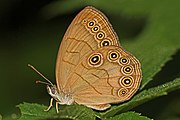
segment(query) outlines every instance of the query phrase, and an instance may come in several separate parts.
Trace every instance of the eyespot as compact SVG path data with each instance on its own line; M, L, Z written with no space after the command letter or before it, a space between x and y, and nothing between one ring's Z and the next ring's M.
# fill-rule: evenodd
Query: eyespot
M92 28L92 32L98 32L100 29L101 28L97 25L96 25Z
M87 19L83 19L82 22L82 24L86 24L87 23Z
M110 51L109 51L108 55L108 59L111 61L116 61L120 56L119 52L116 50L112 50Z
M121 72L125 74L129 74L128 75L132 73L133 73L133 67L131 65L127 65L127 66L122 67Z
M119 60L120 64L125 65L129 64L130 60L126 57L121 57Z
M128 94L128 90L124 88L122 88L118 90L118 96L120 97L124 97L128 95L127 92Z
M110 40L106 39L100 42L100 47L109 46L112 44Z
M105 33L101 31L97 33L96 38L100 40L103 40L101 39L105 38Z
M129 76L124 77L120 78L119 83L121 86L126 87L132 87L134 81L133 77Z
M90 28L92 28L95 24L95 22L96 21L92 20L88 22L87 26Z
M91 55L88 60L90 62L88 62L91 66L98 67L103 63L102 55L100 53L96 53L92 55Z

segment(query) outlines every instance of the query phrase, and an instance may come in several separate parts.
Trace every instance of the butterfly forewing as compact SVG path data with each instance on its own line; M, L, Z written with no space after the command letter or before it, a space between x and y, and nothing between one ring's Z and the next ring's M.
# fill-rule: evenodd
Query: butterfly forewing
M75 69L81 60L92 52L100 48L113 45L114 46L119 46L119 41L117 36L104 14L98 10L92 7L86 7L76 16L68 28L64 36L58 53L56 67L56 76L57 86L59 90L63 90L64 89L66 84L70 82L68 80L74 75L70 75L74 73Z

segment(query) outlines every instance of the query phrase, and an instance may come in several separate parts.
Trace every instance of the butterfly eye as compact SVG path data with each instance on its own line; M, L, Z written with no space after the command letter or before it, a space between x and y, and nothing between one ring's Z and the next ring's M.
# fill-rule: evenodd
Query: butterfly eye
M122 67L122 73L127 74L131 74L133 71L133 67L131 65L127 65L129 66Z
M57 90L56 92L56 87L54 86L47 86L47 89L48 93L53 95L56 94Z
M96 27L95 25L92 29L92 32L98 32L100 28L97 24Z
M102 55L99 53L95 53L97 54L92 54L94 55L90 56L89 61L90 65L94 66L95 67L99 67L102 63L103 62L102 59Z
M118 90L118 96L121 97L125 97L127 95L128 91L127 89L123 88L122 88Z
M97 39L101 40L105 37L105 33L101 31L99 32L98 32L96 36L97 38Z
M91 28L95 25L95 21L93 20L92 20L88 22L88 27Z
M55 94L55 88L51 87L51 90L52 94Z
M120 78L119 82L121 86L122 85L124 87L131 87L133 83L133 78L131 77L122 77L124 78Z
M119 56L119 52L115 51L110 51L108 57L109 55L109 60L114 61L118 59L120 55Z
M119 64L127 65L129 63L129 59L126 57L121 57L119 61L121 63Z

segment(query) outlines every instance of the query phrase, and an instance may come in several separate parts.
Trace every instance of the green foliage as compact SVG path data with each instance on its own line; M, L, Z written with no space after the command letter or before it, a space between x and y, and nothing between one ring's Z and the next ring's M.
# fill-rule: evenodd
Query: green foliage
M110 117L114 120L117 118L124 118L124 117L129 115L131 117L130 118L135 115L130 112L128 112L125 114L121 114L117 116L114 116L118 113L121 113L129 110L133 108L138 105L143 104L143 103L160 96L167 95L168 92L175 90L180 88L180 78L178 78L171 82L164 84L163 85L148 89L149 90L144 90L138 94L129 101L120 105L113 106L113 107L105 112L95 112L89 108L87 108L84 106L77 105L65 106L61 106L60 113L58 114L56 114L56 112L54 108L48 112L42 111L47 108L47 106L36 104L32 104L28 103L20 104L19 107L21 111L22 115L20 119L20 120L29 119L37 119L50 118L52 119L59 118L80 119L84 120L85 119L94 120L96 115L99 118L103 119L110 118ZM136 116L137 118L137 113ZM146 118L141 118L144 119Z
M168 92L178 89L180 89L180 78L175 79L174 81L164 84L163 85L152 88L145 90L144 90L138 94L133 97L132 99L125 103L117 106L112 107L111 109L103 113L102 111L101 115L100 113L101 117L111 117L115 115L117 113L121 113L129 110L135 107L148 101L161 96L169 94L168 93Z
M68 106L64 107L64 106L62 107L60 112L58 114L56 113L54 108L48 112L45 112L41 110L46 108L46 107L42 105L26 103L23 104L20 104L19 107L21 111L22 115L20 119L19 120L31 120L40 119L68 119L83 120L87 119L88 120L95 120L95 116L94 112L90 109L83 106L75 105ZM107 118L107 120L120 120L118 119L125 120L150 120L149 118L142 116L138 113L132 112L125 112L127 113L123 113L110 118Z
M91 5L102 9L106 14L106 10L109 14L118 15L120 14L125 16L138 17L147 16L147 26L139 36L133 40L137 42L126 42L123 46L128 50L135 54L141 62L142 66L143 76L143 80L141 86L141 90L147 84L151 81L153 76L158 73L165 64L171 57L180 47L179 33L175 31L180 31L180 25L176 25L179 24L180 18L176 11L179 11L180 9L178 6L180 3L178 0L173 0L171 3L167 0L160 0L158 1L152 0L149 2L142 0L138 0L134 1L134 0L125 1L115 0L110 4L106 1L100 0L99 1L91 0L85 2L78 0L74 3L79 3L79 6L73 5L74 1L70 0L68 1L57 1L57 2L47 6L47 7L44 11L49 12L47 11L54 7L54 11L49 11L50 13L46 17L53 17L63 11L66 12L64 9L60 10L63 7L56 7L55 5L65 6L68 5L72 10L78 7L82 7L84 5ZM55 10L57 14L53 14ZM118 35L122 35L119 32Z
M110 2L107 0L75 0L77 1L71 0L59 1L61 0L52 2L46 6L41 10L39 15L41 15L47 19L52 20L58 16L63 15L68 13L77 12L85 6L90 5L95 7L105 13L108 17L110 21L116 20L116 23L111 22L112 24L116 24L118 26L113 26L117 32L120 37L120 42L123 47L128 51L135 55L140 61L142 66L143 77L140 89L134 97L128 101L120 104L114 105L108 110L103 112L94 111L84 106L78 105L64 106L60 106L60 112L61 113L57 114L54 107L48 112L42 111L48 107L46 106L33 103L25 103L18 105L21 115L20 120L49 119L65 119L94 120L97 118L104 119L108 119L117 120L115 119L128 120L134 119L143 120L148 120L149 118L143 116L146 115L142 112L143 117L138 113L128 111L134 111L134 108L143 104L151 100L161 96L168 95L169 92L174 91L180 89L180 79L179 77L180 73L177 69L180 61L176 62L178 64L176 68L173 68L173 75L169 74L172 72L169 69L168 74L159 75L166 66L168 61L172 60L172 56L176 54L179 49L180 51L180 38L179 34L180 28L180 16L178 11L180 11L180 6L179 8L180 0L157 0L159 1L153 0L149 1L143 0L114 0ZM22 55L20 63L24 66L28 63L23 63L24 59L22 58L27 57L25 60L29 62L29 58L32 57L32 54L36 54L36 57L41 57L41 61L39 58L39 63L43 63L47 64L47 61L43 60L47 58L43 56L48 56L48 58L55 57L50 50L56 51L54 46L58 47L59 42L58 43L54 43L51 47L47 46L43 48L42 52L36 50L42 47L42 42L50 45L50 41L58 39L51 36L47 36L47 34L53 34L59 38L63 36L63 32L66 29L61 28L53 31L48 31L49 27L44 27L40 26L29 29L28 26L25 30L28 34L24 36L24 31L20 33L21 37L18 39L26 40L30 39L30 43L34 39L36 46L34 51L32 52L32 45L28 46L29 45L24 46L29 49ZM142 23L142 27L143 26L135 36L131 38L127 37L123 37L121 22L121 18L126 18L130 20L129 24L133 22L134 19L141 19L136 24ZM175 101L172 105L163 111L162 116L168 113L172 112L172 108L176 107L177 114L179 114L180 108L179 102ZM21 94L18 92L19 96L24 96L33 92L36 93L33 90L28 93ZM47 48L50 52L46 54L40 54ZM9 60L16 58L17 53L11 53L13 57ZM25 86L29 85L28 81L26 81L20 85ZM173 116L169 116L169 118L180 119L175 115ZM36 35L38 32L38 36L32 37L33 31ZM21 73L22 74L28 73L24 69ZM48 33L39 33L44 30ZM59 35L59 30L61 29L61 35ZM153 111L158 106L152 106L154 107ZM153 86L148 86L149 84L153 84ZM0 120L3 118L0 114ZM28 57L24 55L28 53ZM65 23L62 23L58 25L62 25ZM0 61L1 64L5 62ZM50 66L54 65L52 62ZM48 67L44 69L49 70ZM17 74L14 75L18 78ZM23 43L22 41L22 46L24 47ZM12 64L10 61L8 64ZM8 40L10 37L8 35ZM58 22L54 23L58 24ZM129 31L132 29L128 29ZM45 39L48 41L47 43ZM25 101L24 99L21 101Z
M136 55L141 61L143 74L143 78L140 90L142 90L153 78L171 58L172 55L175 54L180 47L180 39L176 31L180 31L180 25L178 26L180 20L180 16L178 16L176 11L179 11L180 9L177 5L179 4L179 1L175 0L171 2L167 1L169 0L147 2L142 0L132 1L134 0L126 1L121 1L115 0L111 5L106 1L94 1L90 0L85 2L78 0L74 4L73 0L68 1L58 1L47 6L43 10L43 12L48 11L47 18L51 18L63 12L67 12L71 9L79 8L86 5L92 5L98 8L100 8L108 13L115 15L119 15L120 12L121 15L134 17L141 16L146 16L147 25L141 34L132 41L128 41L122 44L124 47ZM115 114L127 111L143 103L160 96L165 95L169 92L180 88L180 79L175 80L156 87L145 90L136 95L129 101L120 105L116 105L109 110L105 112L101 112L99 116L105 118L114 116ZM61 6L70 6L65 8L59 7Z
M56 113L55 108L53 108L49 111L48 112L42 111L48 108L47 107L47 106L36 104L24 103L17 106L20 108L22 116L21 117L19 120L25 120L46 119L70 119L83 120L87 119L88 120L95 120L95 116L94 111L84 106L77 105L69 106L60 106L60 110L58 114Z
M141 115L141 114L133 112L125 112L127 113L123 113L119 115L117 115L114 117L107 119L108 120L152 120L146 117L142 116Z
M75 1L77 2L72 1L62 1L64 2L59 1L48 6L43 10L49 10L50 18L59 13L73 10L74 8L81 7L85 4L90 4L101 7L103 9L107 10L113 14L119 14L119 12L127 16L127 15L136 16L141 15L148 16L147 18L148 24L143 32L136 38L135 42L128 41L124 43L125 48L126 48L137 56L140 60L142 64L143 78L141 88L142 90L152 79L153 81L153 76L159 72L165 64L177 50L180 46L180 41L177 35L179 32L172 33L171 31L179 30L179 27L175 24L179 22L180 18L177 18L176 13L178 7L175 9L164 9L167 8L172 8L177 4L171 3L167 3L167 1L159 2L154 6L154 1L148 2L148 3L142 0L134 1L113 1L117 3L112 6L112 4L105 4L109 2L99 1L87 1L86 3L81 1ZM141 116L139 114L131 112L121 113L131 109L141 104L157 97L165 95L169 92L180 88L180 79L176 79L176 80L166 83L162 85L145 90L136 95L129 101L119 105L115 105L110 109L104 112L94 112L87 108L80 106L66 106L61 110L60 114L56 114L54 109L47 113L42 111L45 107L36 104L32 104L24 103L19 106L21 110L22 115L21 119L30 118L34 119L35 118L58 118L81 119L95 119L95 114L100 118L107 118L112 117L111 120L120 119L130 119L134 118L139 119L149 119ZM68 7L58 7L60 6L70 6ZM176 17L176 19L171 19Z

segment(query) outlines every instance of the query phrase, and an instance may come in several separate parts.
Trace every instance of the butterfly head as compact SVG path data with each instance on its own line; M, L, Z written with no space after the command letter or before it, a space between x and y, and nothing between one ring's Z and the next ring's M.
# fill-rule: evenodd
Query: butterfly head
M46 84L47 86L47 90L48 94L52 97L57 101L58 101L59 104L67 104L69 105L73 103L74 101L72 97L73 96L68 93L65 93L61 91L58 91L57 87L55 86L57 85L52 84L52 82L48 79L34 67L30 64L27 65L40 75L47 81L43 82L45 81L36 81L36 83Z
M50 96L60 103L63 103L62 99L62 95L60 94L59 93L56 86L54 85L47 85L47 91Z
M49 95L52 97L57 101L58 101L59 104L65 104L69 105L73 104L74 101L71 95L70 94L66 94L62 92L58 92L58 90L56 86L54 85L47 85L47 90Z
M47 91L49 95L50 95L54 98L57 96L58 92L57 91L57 87L54 85L47 85Z

